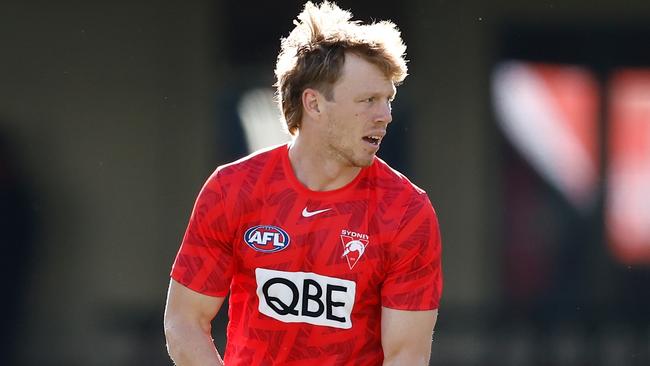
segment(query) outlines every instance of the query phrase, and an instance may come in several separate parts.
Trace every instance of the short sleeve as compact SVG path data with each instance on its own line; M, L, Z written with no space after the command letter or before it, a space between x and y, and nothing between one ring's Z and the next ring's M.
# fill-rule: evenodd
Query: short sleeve
M225 197L218 180L218 175L216 171L208 180L201 190L196 201L180 248L172 267L171 276L174 280L195 291L210 296L224 297L228 293L233 273L233 256L231 234L229 227L224 203Z
M382 305L389 308L400 310L432 310L438 308L442 290L441 249L441 239L437 216L426 194L422 192L416 194L411 200L401 222L399 230L392 243L388 245L388 254L389 266L381 291Z

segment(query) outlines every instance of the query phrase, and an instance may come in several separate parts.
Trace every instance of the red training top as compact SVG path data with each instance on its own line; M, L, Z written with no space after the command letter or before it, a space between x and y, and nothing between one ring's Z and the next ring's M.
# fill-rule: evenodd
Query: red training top
M230 292L229 317L224 363L229 366L274 365L381 365L383 358L381 343L381 307L403 310L429 310L438 308L442 288L440 235L436 216L426 193L378 158L346 186L333 191L315 192L304 187L295 176L288 157L288 144L262 151L230 164L219 167L206 183L198 196L188 227L171 273L173 279L193 290L206 295L224 297Z

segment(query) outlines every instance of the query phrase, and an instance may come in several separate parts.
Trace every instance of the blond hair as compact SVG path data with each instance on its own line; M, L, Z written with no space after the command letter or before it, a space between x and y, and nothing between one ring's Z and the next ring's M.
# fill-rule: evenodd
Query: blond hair
M339 8L336 4L326 1L316 7L311 1L306 3L303 10L294 22L296 26L288 37L281 39L281 50L278 57L275 71L276 77L277 97L288 131L294 136L300 127L302 116L302 93L307 87L321 91L330 101L332 97L332 86L339 78L341 74L346 52L351 52L380 68L391 81L396 85L402 82L407 75L405 55L406 47L395 24L389 21L383 21L366 24L351 20L353 14Z

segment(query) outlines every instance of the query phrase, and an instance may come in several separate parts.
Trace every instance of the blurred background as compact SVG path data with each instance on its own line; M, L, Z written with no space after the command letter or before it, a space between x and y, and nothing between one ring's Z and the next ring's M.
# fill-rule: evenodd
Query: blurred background
M647 0L497 1L404 0L399 2L345 1L338 3L363 21L391 19L397 23L408 46L409 75L394 105L394 120L379 155L427 191L439 214L443 237L445 289L433 346L432 365L650 365L650 4ZM164 346L162 319L168 276L198 190L215 167L247 154L249 150L288 138L281 134L272 102L273 71L281 37L288 34L303 2L188 1L127 2L10 0L3 2L0 17L0 226L2 282L0 353L1 365L170 365ZM214 323L215 340L223 345L224 311Z

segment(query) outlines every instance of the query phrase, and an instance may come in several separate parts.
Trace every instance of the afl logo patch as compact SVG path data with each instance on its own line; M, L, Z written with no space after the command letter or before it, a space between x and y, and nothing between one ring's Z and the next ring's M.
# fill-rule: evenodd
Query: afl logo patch
M260 225L249 228L244 235L244 241L254 250L265 253L273 253L285 249L290 243L290 238L286 231L279 227L268 225Z

